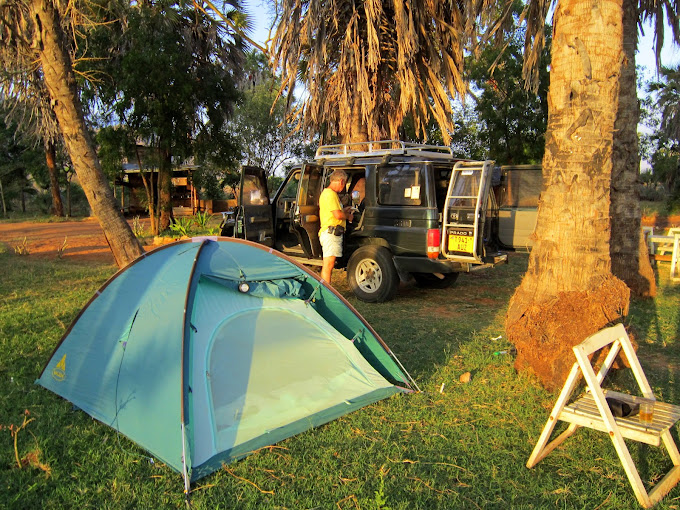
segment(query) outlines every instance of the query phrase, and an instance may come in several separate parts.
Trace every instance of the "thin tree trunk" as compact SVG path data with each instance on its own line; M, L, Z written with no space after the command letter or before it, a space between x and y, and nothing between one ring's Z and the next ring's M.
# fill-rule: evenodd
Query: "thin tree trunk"
M0 197L2 204L3 213L3 217L7 217L7 211L3 188L1 179L0 181Z
M155 199L153 179L153 172L150 172L150 177L148 180L143 169L139 148L135 145L135 152L138 165L147 197L148 209L152 235L158 235L159 229L155 207Z
M622 50L622 0L561 0L557 5L554 24L546 149L543 164L545 187L539 206L534 245L526 274L511 300L506 318L507 337L517 346L516 369L532 369L547 388L560 388L574 360L571 347L607 324L620 318L628 311L629 293L627 286L611 274L610 241L610 197L614 124L617 111Z
M170 151L165 149L160 149L160 159L158 183L159 192L158 196L159 200L159 231L163 231L169 228L172 212L171 192L172 184L172 164Z
M56 162L56 149L54 143L46 139L44 142L46 162L50 180L50 187L52 198L52 212L54 216L60 217L64 217L63 204L61 198L58 179L58 170Z
M67 215L68 217L72 217L72 213L71 192L71 181L72 177L70 175L68 176L67 177Z
M143 253L143 249L126 221L116 206L111 189L104 175L97 157L92 140L85 124L70 57L66 50L66 42L59 23L58 14L49 0L31 0L32 15L37 27L36 41L45 83L69 154L79 180L94 214L97 218L113 254L116 264L120 267L127 265Z
M635 55L637 50L637 0L623 0L623 63L621 71L619 101L614 133L614 141L611 198L611 218L612 224L611 243L612 273L626 283L634 295L651 297L656 295L656 282L645 243L640 243L641 231L641 211L639 195L639 173L640 163L637 128L639 121L640 110L636 89Z

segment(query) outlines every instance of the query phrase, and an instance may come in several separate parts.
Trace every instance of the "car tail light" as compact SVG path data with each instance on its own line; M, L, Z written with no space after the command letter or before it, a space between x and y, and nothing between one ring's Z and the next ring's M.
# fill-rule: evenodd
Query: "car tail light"
M440 248L441 234L439 229L428 229L427 238L427 254L428 258L435 259L439 258Z

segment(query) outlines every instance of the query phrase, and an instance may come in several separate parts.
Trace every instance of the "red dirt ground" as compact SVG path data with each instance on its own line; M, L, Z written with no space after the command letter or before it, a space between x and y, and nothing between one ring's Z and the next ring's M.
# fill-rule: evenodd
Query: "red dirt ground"
M49 223L34 223L30 222L10 223L0 223L0 243L4 243L8 250L14 251L15 247L22 244L25 237L30 256L50 258L57 258L59 250L66 239L66 247L62 256L67 260L106 263L114 264L114 260L98 222L95 218L88 218L83 220L79 220ZM670 217L644 217L641 222L645 226L654 226L660 229L664 229L670 226L680 226L680 215ZM141 219L142 226L149 232L149 219ZM144 246L148 252L154 246Z
M63 258L67 260L89 262L107 263L114 264L114 259L98 221L93 217L88 219L50 223L39 223L25 222L0 224L0 243L4 243L9 251L14 251L15 247L23 244L25 238L27 247L31 257L57 258L59 250L66 239L66 246L63 252ZM148 219L141 219L142 226L149 232ZM148 250L153 246L149 246L144 248Z

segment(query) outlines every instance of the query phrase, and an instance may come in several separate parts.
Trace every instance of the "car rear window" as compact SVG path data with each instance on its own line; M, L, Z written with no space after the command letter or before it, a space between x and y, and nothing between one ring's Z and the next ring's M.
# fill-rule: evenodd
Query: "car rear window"
M407 164L380 167L378 170L378 202L382 205L411 206L419 206L423 204L425 200L426 184L423 170L421 165Z

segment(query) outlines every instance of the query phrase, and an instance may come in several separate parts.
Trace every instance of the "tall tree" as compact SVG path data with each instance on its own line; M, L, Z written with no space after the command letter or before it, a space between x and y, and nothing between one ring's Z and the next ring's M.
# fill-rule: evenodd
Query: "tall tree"
M3 216L7 216L8 212L13 210L12 202L18 197L21 201L23 213L25 210L25 202L24 195L26 189L30 188L29 175L33 175L42 166L40 153L33 144L29 143L25 138L16 137L17 125L12 123L7 125L1 112L2 108L0 104L0 210Z
M273 176L276 171L282 169L286 162L304 158L307 146L301 132L296 130L286 119L285 106L280 102L275 103L280 81L273 75L264 54L253 51L248 53L245 68L245 76L240 85L242 94L236 106L233 119L229 123L229 129L240 143L243 163L260 167L264 169L268 177Z
M466 57L466 73L474 90L474 103L482 124L480 134L489 151L487 158L495 160L496 164L520 164L539 163L543 156L545 145L544 135L547 121L547 92L549 83L550 41L549 36L537 64L539 75L537 90L527 90L522 80L524 27L520 26L513 26L503 47L496 44L488 44L479 54Z
M0 29L2 33L2 57L6 68L19 69L22 74L3 76L2 89L4 94L11 95L15 80L30 80L35 72L41 71L46 88L67 149L81 184L85 192L93 212L98 219L118 266L124 266L143 253L141 246L117 207L110 187L101 169L92 140L86 126L73 69L69 40L62 26L61 22L76 23L82 13L75 8L81 5L74 2L54 2L50 0L10 0L0 4Z
M197 2L162 0L151 0L128 6L116 13L104 13L106 35L89 46L94 57L112 57L93 60L93 70L108 78L97 83L95 92L111 113L108 123L125 125L130 140L141 141L155 150L158 173L159 222L155 227L156 232L169 226L171 209L171 180L173 167L190 158L209 158L228 163L236 154L234 141L224 126L237 97L235 84L241 72L243 55L240 37L225 28L224 24L207 15ZM140 167L148 163L148 158L139 157ZM155 202L148 186L150 209ZM113 37L108 37L112 29L116 31ZM238 3L233 1L227 3L237 7Z
M528 270L511 300L506 318L506 333L518 349L517 368L525 368L527 363L547 387L556 388L561 385L571 364L571 346L628 312L629 288L611 273L610 234L611 181L613 168L614 127L617 116L623 48L623 17L622 0L559 0L554 15L548 121L543 169L545 186L539 205L534 247L530 255ZM534 14L541 12L541 5L534 5Z
M441 128L444 141L448 143L453 130L451 100L457 95L463 98L467 89L462 73L466 45L477 40L479 28L488 26L479 20L491 20L489 34L508 20L510 5L499 12L498 3L486 0L478 2L432 2L423 0L318 2L310 0L282 0L278 28L273 39L273 67L281 69L283 74L282 93L287 93L287 103L290 107L296 82L301 78L306 88L303 102L293 110L293 115L307 132L320 132L324 141L336 137L345 142L362 142L370 139L399 138L399 130L407 116L412 116L416 135L425 134L428 119L433 116Z
M680 199L680 166L678 155L680 151L680 66L674 69L662 67L660 73L660 80L649 84L649 91L655 94L657 104L661 110L661 118L658 136L664 143L660 144L659 155L653 159L653 171L666 186L673 200Z
M672 38L675 44L680 44L680 31L678 16L680 5L676 0L640 0L624 0L624 46L623 68L621 78L621 94L615 129L614 167L612 181L612 202L611 206L612 226L611 251L612 255L612 272L626 283L634 294L640 296L655 296L656 284L644 240L641 234L641 211L639 198L640 176L640 160L637 129L640 116L639 102L637 97L635 56L637 52L638 26L644 21L651 22L655 27L656 62L660 65L660 52L664 42L664 18L673 29Z
M511 301L506 321L507 336L518 344L517 367L531 366L547 387L560 386L566 373L571 346L606 324L627 313L628 290L616 276L621 276L638 295L654 293L653 277L647 266L646 248L640 237L637 186L639 167L636 135L632 132L639 116L638 104L634 94L634 59L637 37L636 25L641 18L652 17L656 22L657 45L663 38L663 12L673 23L674 37L678 36L678 3L673 1L642 1L638 4L622 0L600 0L593 2L572 0L557 2L552 55L549 118L546 151L543 165L546 188L541 201L536 232L537 244L530 257L529 271ZM542 33L537 28L546 18L551 1L531 0L527 8L528 36L526 43L525 76L530 80L542 42ZM570 162L564 155L570 151L573 155ZM601 32L606 25L609 33L603 36Z
M35 62L21 62L21 58L17 59L18 54L25 53L17 48L11 39L2 48L0 45L0 59L12 67L4 69L5 77L1 81L10 81L12 85L12 93L3 100L3 113L7 119L15 123L17 128L16 135L24 138L35 145L42 145L44 152L44 157L49 177L49 183L52 199L52 214L61 218L64 214L59 183L59 169L56 162L56 156L57 146L62 143L58 124L50 103L49 95L46 89L42 75L39 69L31 72ZM17 79L17 71L20 77L25 72L25 77Z

